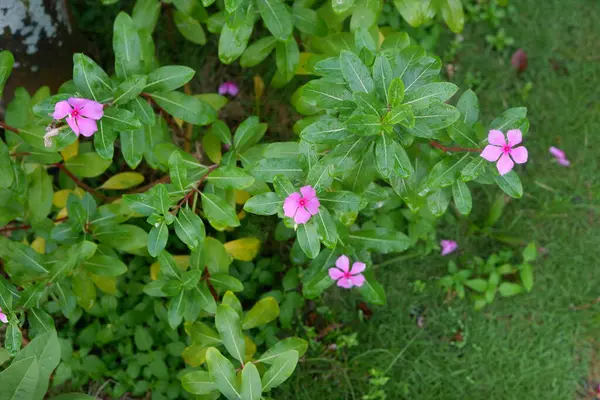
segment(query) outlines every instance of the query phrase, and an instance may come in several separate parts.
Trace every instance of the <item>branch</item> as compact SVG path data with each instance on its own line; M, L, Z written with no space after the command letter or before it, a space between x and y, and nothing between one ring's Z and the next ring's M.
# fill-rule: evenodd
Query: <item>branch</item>
M19 230L26 230L31 229L31 225L16 225L14 226L8 226L1 228L0 229L0 234L7 232L9 232ZM68 219L68 216L67 216L56 219L54 222L56 222L55 223L64 221Z
M200 193L199 188L200 186L207 178L219 165L218 164L214 164L208 167L208 172L202 177L200 179L194 186L190 191L188 191L184 197L171 212L174 215L176 215L178 210L186 203L187 203L193 194L197 191Z
M6 130L11 131L15 133L19 134L19 129L16 128L6 124L5 122L1 121L0 122L0 127Z
M72 172L68 170L64 164L59 163L51 164L64 172L70 179L74 181L75 184L88 192L104 199L106 196L95 189L91 187L75 176Z
M481 152L482 150L478 148L474 148L452 147L446 147L435 141L431 140L429 143L432 147L437 148L445 152Z

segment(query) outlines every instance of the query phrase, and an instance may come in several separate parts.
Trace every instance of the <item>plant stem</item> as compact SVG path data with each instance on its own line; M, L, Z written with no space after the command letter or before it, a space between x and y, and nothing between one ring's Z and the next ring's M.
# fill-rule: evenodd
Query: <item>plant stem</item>
M474 148L452 147L447 147L435 141L431 140L429 143L431 146L439 149L445 152L481 152L482 150L478 148Z
M171 212L174 215L176 215L178 210L186 203L189 202L190 197L196 192L200 193L198 189L200 186L207 178L219 165L218 164L214 164L208 167L208 171L194 186L190 191L188 191L184 197Z
M0 229L0 234L7 232L9 232L19 230L27 230L31 228L31 225L17 225L15 226L8 226L1 228ZM54 221L55 223L64 221L68 219L68 216L64 217L62 217L57 219Z
M75 176L72 172L68 170L64 164L59 163L51 164L64 172L70 179L74 181L75 184L88 192L104 199L107 197L95 189L91 187Z
M6 124L5 122L1 121L0 122L0 128L2 128L6 130L11 131L18 134L19 133L19 129L16 128Z

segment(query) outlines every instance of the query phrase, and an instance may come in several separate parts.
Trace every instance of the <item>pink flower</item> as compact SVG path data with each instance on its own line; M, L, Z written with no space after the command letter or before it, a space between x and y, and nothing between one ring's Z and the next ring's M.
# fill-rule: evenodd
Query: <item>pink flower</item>
M91 136L98 130L96 120L102 119L103 113L103 105L95 101L82 98L71 98L56 103L54 112L51 116L57 120L65 118L67 123L77 136L81 134L87 137Z
M223 95L229 94L229 95L234 97L235 96L239 93L239 89L235 82L231 81L228 81L221 84L218 89L218 94Z
M2 313L2 309L0 306L0 321L6 324L7 322L8 324L8 319L6 314Z
M504 175L512 170L514 166L514 162L521 164L525 163L528 158L528 153L526 148L522 146L516 147L522 140L522 132L516 128L507 132L508 141L506 141L504 134L498 130L491 130L488 135L488 144L481 153L481 157L491 162L498 161L497 166L500 175Z
M295 224L304 224L310 219L312 215L316 215L319 211L320 204L319 200L316 196L316 190L311 186L305 186L300 189L300 192L295 192L291 194L285 199L283 207L285 217L294 218Z
M561 150L553 146L549 148L549 152L555 157L558 163L564 166L570 166L570 162L567 158L565 153Z
M349 270L349 258L343 254L336 261L336 267L330 268L328 271L330 278L337 281L337 286L348 289L352 288L353 286L360 287L365 283L365 277L361 273L365 270L366 266L364 263L358 261L353 263L352 268Z
M452 240L441 240L440 244L442 248L441 255L444 256L448 255L452 253L457 250L458 246L457 242Z

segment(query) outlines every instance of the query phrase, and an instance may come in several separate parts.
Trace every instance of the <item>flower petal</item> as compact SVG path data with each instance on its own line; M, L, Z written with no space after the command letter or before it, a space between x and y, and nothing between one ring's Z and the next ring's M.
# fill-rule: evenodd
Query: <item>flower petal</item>
M88 99L82 98L73 98L73 97L68 99L68 102L72 107L77 109L78 110L84 107L85 106L87 101L89 101Z
M497 161L500 156L501 156L503 151L501 147L496 146L492 145L487 145L484 149L481 154L481 157L491 162Z
M71 129L73 130L76 135L79 135L80 131L75 118L71 117L67 117L66 120Z
M495 145L498 146L502 146L506 145L506 142L504 134L501 131L497 130L490 130L488 134L488 140L489 144Z
M514 167L514 163L507 154L503 154L500 158L497 164L497 168L500 174L500 175L504 175L511 171Z
M366 267L365 263L359 262L358 261L353 263L352 268L350 271L351 276L352 275L356 275L359 274L364 271Z
M344 276L344 272L337 268L330 268L328 271L330 278L334 280L337 280L343 277Z
M513 147L521 143L522 141L522 132L518 129L512 129L507 132L508 144L509 146Z
M103 111L104 107L102 104L95 101L90 100L86 100L86 102L83 107L79 109L79 112L82 116L90 118L94 120L98 120L101 119L104 113Z
M570 161L566 158L557 158L558 163L561 165L565 166L569 166L571 165Z
M342 278L337 281L337 286L344 288L349 289L353 287L353 284L351 280L347 278Z
M295 215L299 206L300 194L296 192L291 194L285 199L283 207L284 213L284 215L287 217L293 218Z
M364 275L360 274L349 277L349 280L353 285L357 287L361 287L364 283L365 282L365 278Z
M6 324L7 322L8 324L8 319L6 315L7 314L1 313L0 314L0 321Z
M566 156L565 152L553 146L549 148L549 151L554 157L559 158L566 158Z
M458 247L458 245L456 241L450 240L442 240L441 239L440 244L442 248L441 255L444 256L450 254L455 251Z
M318 199L318 198L315 197L306 204L306 207L309 212L313 215L316 215L319 211L320 203Z
M228 92L231 96L235 96L239 93L239 89L236 83L232 82L229 82Z
M77 119L77 125L79 126L80 132L83 136L88 137L92 136L97 130L98 130L97 125L95 120L81 117L80 117L78 118Z
M52 115L53 119L59 120L64 118L69 114L71 113L73 109L66 100L56 102L54 111Z
M316 197L316 192L314 188L312 186L308 185L301 188L300 191L301 192L304 199L308 201L309 201Z
M527 149L523 146L519 146L521 147L514 148L510 150L510 155L514 161L518 164L522 164L528 161L528 153Z
M311 217L311 215L305 207L299 207L294 217L294 221L298 224L303 224L309 221Z
M335 265L340 269L345 272L348 272L349 270L349 258L345 255L341 255L336 261Z
M218 93L221 95L224 95L228 93L229 91L229 84L230 83L226 82L220 85L218 89Z

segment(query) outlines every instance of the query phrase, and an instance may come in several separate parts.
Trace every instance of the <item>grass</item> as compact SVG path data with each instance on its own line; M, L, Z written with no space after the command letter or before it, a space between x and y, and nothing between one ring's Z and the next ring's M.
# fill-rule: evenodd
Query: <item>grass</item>
M360 399L368 390L368 368L379 368L391 378L385 387L388 399L554 399L593 398L584 390L600 378L590 367L594 335L598 336L600 303L593 303L598 297L598 261L600 257L600 180L597 149L600 126L600 59L597 54L600 29L596 22L600 16L600 3L595 1L521 0L513 3L519 12L516 19L502 23L507 32L529 56L529 68L519 77L510 66L510 54L495 53L483 40L489 29L484 23L468 25L464 33L465 40L458 54L455 82L463 88L469 72L479 72L482 82L477 88L483 119L489 121L507 107L528 106L531 129L525 140L531 156L526 168L519 171L526 193L523 199L509 203L497 227L524 241L534 240L548 252L536 265L536 278L533 293L509 299L500 299L482 312L474 312L466 300L444 303L432 277L445 273L447 259L409 260L386 266L378 275L387 288L388 306L375 308L373 319L356 327L360 345L352 349L346 362L332 363L329 358L309 361L303 364L281 398L307 399ZM476 248L484 257L503 245L460 236L460 223L443 232L448 237L456 237L463 248ZM473 213L485 211L499 189L487 187L476 196ZM554 163L547 150L552 145L564 149L574 165L564 168ZM424 309L425 328L418 327L410 312L416 308ZM411 283L418 279L425 281L427 286L423 293L414 293ZM528 81L534 86L525 102L519 91ZM463 330L461 348L451 343L456 330Z

